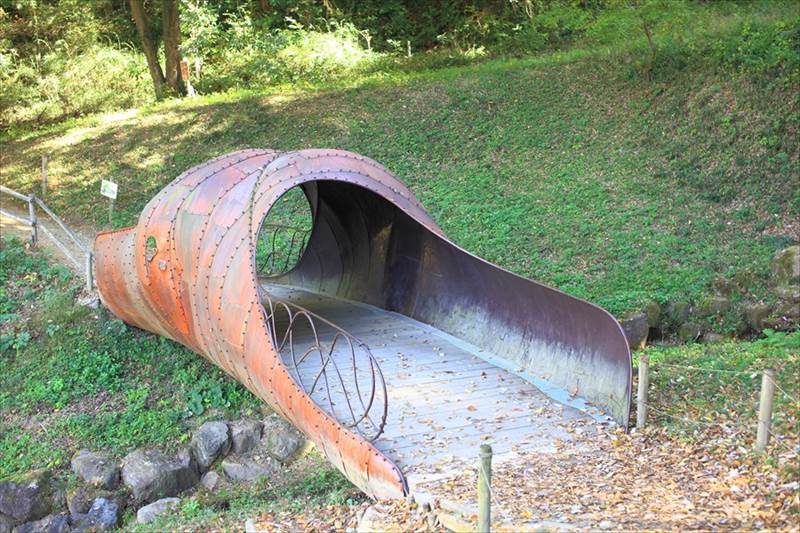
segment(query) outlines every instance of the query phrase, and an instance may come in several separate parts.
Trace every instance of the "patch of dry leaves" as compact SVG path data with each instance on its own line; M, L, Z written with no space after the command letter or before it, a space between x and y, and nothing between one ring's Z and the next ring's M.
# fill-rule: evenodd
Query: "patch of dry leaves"
M742 447L722 446L714 434L693 444L669 438L663 430L654 429L628 435L589 424L570 442L558 442L557 453L523 453L494 465L492 476L493 498L492 511L497 530L516 531L533 527L624 530L639 529L741 529L764 528L797 530L800 522L800 494L797 481L785 478L786 467L798 461L797 449L771 450L772 465ZM428 484L420 488L438 497L475 507L477 468L470 465L462 474L452 479ZM467 516L468 521L476 522L477 516Z
M257 531L282 532L340 532L345 531L416 532L445 531L442 527L433 525L425 512L421 511L415 504L409 504L403 499L377 502L365 502L355 505L332 505L317 509L307 513L297 513L290 510L265 513L254 519L251 528Z

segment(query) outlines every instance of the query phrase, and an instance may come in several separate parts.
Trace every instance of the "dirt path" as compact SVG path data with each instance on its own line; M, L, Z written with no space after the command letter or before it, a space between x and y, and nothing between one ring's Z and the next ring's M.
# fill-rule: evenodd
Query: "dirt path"
M85 274L85 252L41 209L37 209L38 245L50 251L53 259L65 265L82 278ZM29 242L31 233L30 227L10 217L0 213L0 235L13 235ZM4 196L0 199L0 206L5 211L27 220L28 214L23 202L19 202ZM74 228L70 227L86 249L91 249L94 237Z

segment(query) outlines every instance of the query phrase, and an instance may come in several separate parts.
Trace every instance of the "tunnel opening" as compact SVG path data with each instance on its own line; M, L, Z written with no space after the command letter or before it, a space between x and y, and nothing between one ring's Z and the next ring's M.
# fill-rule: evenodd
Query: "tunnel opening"
M261 225L256 244L256 263L257 273L260 278L274 278L287 273L298 264L304 252L313 227L313 213L309 200L301 187L294 187L282 195L269 210Z
M530 376L511 369L540 368L551 363L530 324L545 318L551 293L524 294L516 277L467 254L374 191L349 183L321 180L303 186L313 210L313 227L301 258L293 268L278 275L260 278L272 341L294 381L325 411L372 443L413 480L428 479L443 462L466 460L482 442L490 438L499 455L526 448L550 449L556 440L570 438L551 418L566 422L586 418L584 410L554 401ZM535 308L532 315L518 312L524 306ZM545 335L552 324L542 326Z
M517 449L548 450L562 434L563 422L605 409L620 424L628 423L632 362L620 324L601 308L505 270L469 253L448 239L406 186L376 161L342 150L305 150L289 153L252 149L227 154L186 171L158 193L144 209L136 227L100 233L95 243L96 277L102 302L127 323L174 339L214 362L303 431L352 482L374 497L401 497L414 481L473 457L476 447L490 438L498 458ZM299 200L305 223L281 212L296 213L298 209L278 205L288 190ZM560 400L551 402L550 383L564 393ZM269 224L291 228L269 233Z

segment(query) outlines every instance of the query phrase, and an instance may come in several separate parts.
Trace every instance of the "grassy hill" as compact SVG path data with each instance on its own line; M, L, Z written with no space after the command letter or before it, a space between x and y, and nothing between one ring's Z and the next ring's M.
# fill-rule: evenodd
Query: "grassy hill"
M233 91L77 119L34 131L11 131L0 134L0 182L21 191L38 193L40 156L50 157L48 203L71 223L90 231L107 227L106 201L99 194L100 179L114 179L120 186L113 227L134 224L145 203L170 180L193 165L232 150L253 146L292 150L313 147L342 147L376 159L408 183L435 219L460 246L503 266L600 304L620 316L649 302L702 301L716 277L737 278L748 290L741 298L769 300L768 263L774 251L800 240L800 118L796 69L748 68L754 62L770 63L771 46L758 49L758 31L738 21L734 41L752 44L722 47L721 55L735 52L730 61L682 62L698 40L686 39L671 49L665 40L658 65L643 73L630 54L580 47L525 59L503 60L425 71L394 71L309 90ZM79 447L104 448L121 457L136 446L178 447L203 419L259 414L265 405L211 364L172 342L141 332L74 302L80 284L46 257L4 237L0 246L0 438L0 473L0 478L47 465L70 483L69 456ZM687 416L740 424L744 429L728 432L719 448L750 446L759 369L776 367L782 389L798 391L800 332L746 342L648 348L652 362L712 368L698 386L686 387L687 373L665 367L654 376L656 425L668 425L671 436L709 441L707 436L670 418ZM242 517L273 508L327 513L326 506L359 499L330 465L312 464L288 488L258 486L241 490L212 505L188 497L179 518L163 527L240 527ZM783 436L797 434L797 406L779 395L777 429ZM798 22L787 18L789 49L798 55ZM714 33L702 51L726 41ZM783 477L798 475L778 461ZM718 327L732 331L736 324L727 321Z
M163 185L190 166L235 149L260 146L289 151L309 147L337 147L374 157L407 182L446 232L460 245L502 266L599 303L618 315L641 307L647 301L701 300L715 277L746 273L753 298L767 298L766 273L769 257L777 249L800 239L800 137L796 77L773 78L705 68L681 70L665 80L634 77L614 62L582 51L523 60L501 61L404 75L385 81L368 80L358 87L278 94L235 92L166 103L112 115L95 116L3 141L3 183L25 192L38 190L40 155L49 154L51 189L47 201L73 223L103 228L106 212L98 208L100 179L111 178L121 185L114 226L133 224L141 208Z

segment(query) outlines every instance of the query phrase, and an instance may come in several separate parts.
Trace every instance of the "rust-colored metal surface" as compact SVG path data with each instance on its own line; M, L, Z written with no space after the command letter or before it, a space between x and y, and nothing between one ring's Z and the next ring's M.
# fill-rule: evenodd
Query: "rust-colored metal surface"
M448 239L402 182L375 161L347 152L335 150L306 150L281 154L270 150L246 150L226 155L188 170L159 192L144 209L136 227L99 234L95 244L97 282L103 303L126 322L178 341L212 361L291 421L356 485L375 498L400 498L407 490L403 473L370 442L382 432L388 408L383 377L367 347L349 333L334 329L332 341L350 349L352 380L331 357L334 347L319 340L307 354L291 354L295 367L311 356L319 358L322 371L310 384L295 381L278 352L290 346L291 324L325 320L306 310L269 297L259 280L256 249L259 232L269 210L282 195L294 187L302 187L313 213L313 226L295 268L270 281L362 302L405 315L469 342L608 411L621 425L627 425L631 383L631 357L619 324L605 310L551 288L520 277L467 253ZM355 387L348 414L312 401L309 388L336 383L335 372L342 387ZM289 327L276 325L276 309L280 311Z

